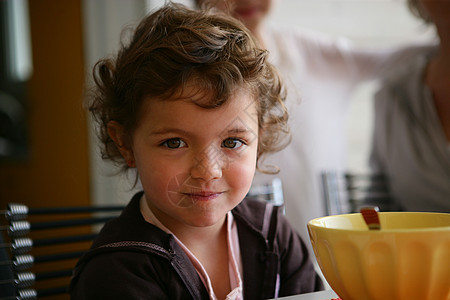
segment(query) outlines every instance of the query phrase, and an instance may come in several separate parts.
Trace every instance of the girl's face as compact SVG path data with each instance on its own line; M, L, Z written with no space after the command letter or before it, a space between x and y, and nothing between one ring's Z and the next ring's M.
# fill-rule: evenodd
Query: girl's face
M173 231L187 226L202 227L221 224L227 212L234 208L244 198L250 187L255 172L258 140L257 110L254 98L243 89L239 89L225 104L218 108L210 109L202 108L192 102L203 99L197 94L188 98L193 100L146 100L143 106L138 126L132 136L132 148L127 155L132 155L149 205L157 218L167 227ZM193 95L187 89L185 95Z
M231 9L233 16L238 19L242 21L244 24L250 31L255 32L264 20L264 19L269 13L273 4L273 0L217 0L213 2L217 8L227 11Z

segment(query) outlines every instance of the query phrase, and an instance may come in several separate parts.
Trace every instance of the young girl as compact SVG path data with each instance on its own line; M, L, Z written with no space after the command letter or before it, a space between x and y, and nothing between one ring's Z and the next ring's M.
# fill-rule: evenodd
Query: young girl
M283 102L281 83L274 69L266 60L267 52L260 49L242 24L224 15L189 10L180 5L168 4L144 19L137 28L129 44L123 47L115 59L101 60L95 67L96 93L89 107L99 124L104 156L127 168L136 168L143 191L134 196L119 218L105 225L91 249L78 263L71 285L72 299L262 299L322 290L322 284L314 269L304 243L278 211L277 207L245 198L262 155L279 150L285 143L287 115Z

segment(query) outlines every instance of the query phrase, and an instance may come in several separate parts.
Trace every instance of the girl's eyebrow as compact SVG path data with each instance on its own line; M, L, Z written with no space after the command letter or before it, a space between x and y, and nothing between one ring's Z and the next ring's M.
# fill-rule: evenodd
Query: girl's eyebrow
M163 129L158 129L150 132L150 135L157 135L174 134L186 135L190 134L186 131L182 129L178 128L161 128Z
M191 133L187 131L180 128L159 128L161 129L156 129L150 132L149 134L155 136L161 135L172 134L187 136L191 135ZM223 135L238 134L247 133L251 131L250 129L245 126L240 126L238 127L226 128L219 134Z
M251 130L244 126L242 127L231 128L229 129L224 131L223 133L232 134L236 134L249 132Z

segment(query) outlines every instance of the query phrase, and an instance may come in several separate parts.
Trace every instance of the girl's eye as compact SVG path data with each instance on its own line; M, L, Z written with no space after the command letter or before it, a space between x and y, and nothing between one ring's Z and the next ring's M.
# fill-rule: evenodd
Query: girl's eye
M170 149L174 149L181 148L186 146L185 142L178 138L171 138L173 139L169 139L163 142L162 145Z
M222 143L222 147L227 148L234 149L242 147L244 144L244 142L239 139L235 138L226 138Z

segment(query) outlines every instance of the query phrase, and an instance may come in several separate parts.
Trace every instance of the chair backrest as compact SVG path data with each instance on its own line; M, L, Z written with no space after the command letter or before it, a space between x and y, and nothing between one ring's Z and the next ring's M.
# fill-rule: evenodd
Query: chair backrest
M5 211L1 226L1 233L4 239L1 245L2 251L7 253L6 258L2 258L0 264L3 268L3 274L0 281L0 288L8 291L8 295L0 295L0 299L35 299L44 297L55 296L55 299L69 299L67 290L72 272L77 260L88 250L99 229L105 222L118 215L124 206L57 207L37 208L30 208L21 204L10 203Z
M378 206L381 211L388 211L399 210L395 206L389 193L388 184L387 180L383 175L379 174L343 172L329 171L325 171L321 173L321 179L323 195L323 199L325 206L327 215L350 213L359 212L361 207L370 206Z
M250 197L269 202L277 206L284 206L284 198L282 182L281 178L275 178L269 183L258 185L253 185L248 192L247 197ZM282 208L283 213L285 213L285 207Z

